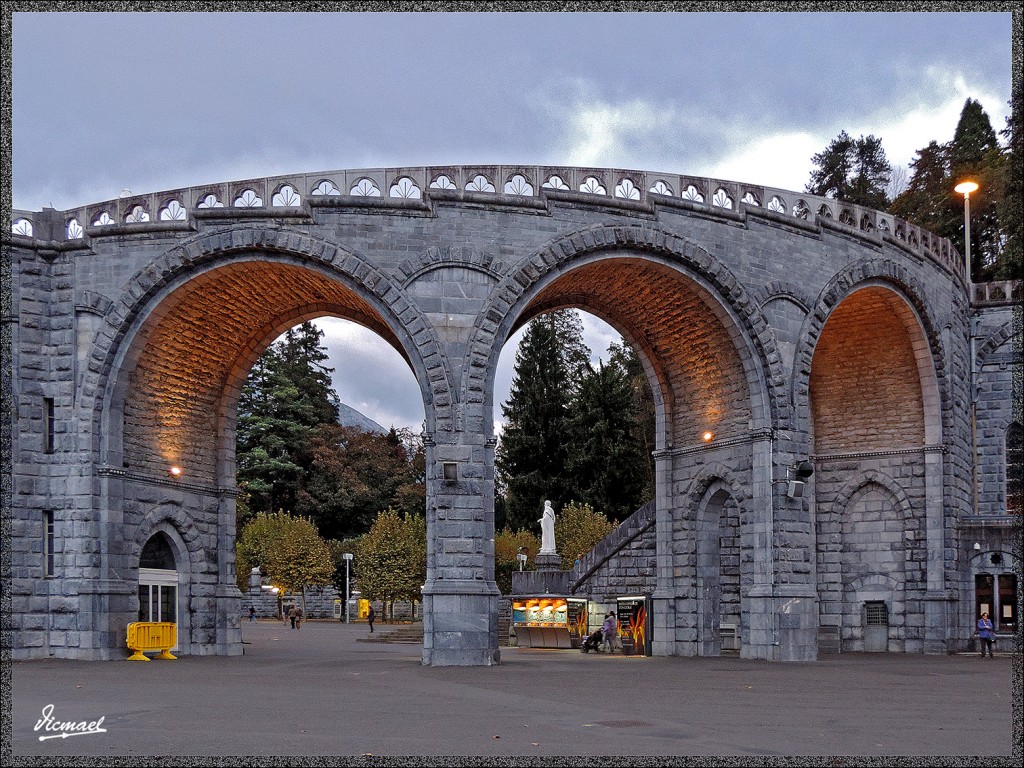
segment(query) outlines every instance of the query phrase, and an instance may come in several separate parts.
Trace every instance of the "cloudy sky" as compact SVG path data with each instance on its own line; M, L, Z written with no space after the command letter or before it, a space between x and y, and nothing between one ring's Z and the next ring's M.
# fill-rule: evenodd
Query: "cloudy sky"
M879 136L892 165L904 167L929 140L949 141L966 98L980 100L997 132L1005 126L1011 83L1011 15L1007 13L818 13L461 13L243 13L19 13L13 15L13 204L16 209L71 208L116 197L125 187L139 193L268 175L348 168L476 163L608 166L701 175L801 190L809 178L812 157L840 132ZM420 427L424 412L412 374L396 353L358 325L334 320L323 323L341 399L384 425ZM596 357L616 335L602 323L588 321L587 339ZM508 391L515 336L503 354L496 401Z

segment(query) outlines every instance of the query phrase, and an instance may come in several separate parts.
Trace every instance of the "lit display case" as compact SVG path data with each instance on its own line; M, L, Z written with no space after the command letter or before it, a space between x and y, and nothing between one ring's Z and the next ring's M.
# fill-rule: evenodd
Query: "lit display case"
M514 598L512 605L513 612L512 620L519 647L542 648L579 648L581 638L588 634L587 600L554 596Z
M645 596L618 597L616 601L617 614L620 630L620 639L623 655L651 655L651 618L649 608L649 602Z

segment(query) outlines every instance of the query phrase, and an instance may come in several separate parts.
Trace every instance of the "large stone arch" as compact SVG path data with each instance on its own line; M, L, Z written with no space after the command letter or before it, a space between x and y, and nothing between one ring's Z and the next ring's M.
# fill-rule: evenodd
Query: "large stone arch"
M656 394L661 392L663 408L673 400L666 386L666 375L650 352L650 340L607 299L565 291L546 299L542 293L572 271L598 262L631 259L661 265L685 279L712 300L711 310L726 329L743 365L756 422L764 426L784 420L788 417L781 359L768 325L751 296L726 266L698 245L648 225L595 226L558 238L528 258L495 288L482 310L471 342L472 360L464 374L463 391L491 399L488 382L492 380L502 345L515 329L537 314L564 306L581 306L608 321L642 353Z
M235 403L250 366L277 334L307 319L329 314L354 320L377 332L406 358L419 385L430 429L451 430L451 374L430 324L385 274L349 252L283 227L261 229L245 225L240 229L194 237L160 256L139 271L103 319L84 387L91 395L78 404L80 424L88 426L99 482L94 521L99 575L113 585L133 564L119 543L132 508L170 498L202 520L203 540L214 572L191 588L191 603L200 602L205 623L196 647L223 653L237 653L238 635L234 553L235 525L234 481ZM118 607L105 611L106 621L121 622L131 614L130 601L121 596ZM181 476L167 477L170 467L182 468ZM129 596L134 590L126 583L117 593Z
M767 446L779 421L788 422L783 366L772 332L754 300L724 264L694 243L647 225L595 226L552 241L525 262L496 287L480 316L472 347L474 359L468 370L466 390L490 398L489 385L502 343L518 325L547 310L572 306L589 310L614 326L639 352L655 393L657 416L656 482L658 589L654 599L662 601L659 621L668 622L654 636L676 638L656 643L659 653L694 653L692 615L674 575L678 558L685 557L675 540L684 498L674 490L698 473L705 462L727 460L741 467L739 485L758 489L757 524L770 526L772 450ZM765 581L772 570L770 543L754 549L755 536L743 538L756 580ZM774 653L772 642L763 637L750 646L750 654L769 657ZM774 596L770 589L758 605L757 611L775 611ZM701 437L705 431L714 435L710 443ZM737 493L741 499L754 491Z
M901 637L899 648L940 650L949 608L943 553L949 545L944 478L948 476L946 436L951 394L946 386L943 341L936 330L935 313L925 299L923 287L901 265L873 259L853 265L834 277L821 293L801 335L793 378L795 420L816 466L812 493L807 500L817 519L816 549L831 547L822 527L828 503L866 471L899 478L911 498L916 538L910 544L924 564L918 588L925 597L912 603L899 603L899 621L925 627L923 636ZM819 599L831 603L826 591L834 586L834 574L825 563L818 563ZM906 577L894 575L902 586Z
M361 258L339 246L283 227L246 226L196 236L175 246L137 272L121 294L122 298L109 308L99 329L82 389L94 399L83 398L79 410L79 420L92 425L93 451L102 454L101 436L109 440L111 434L103 419L114 417L112 407L116 395L110 387L110 377L122 367L133 336L161 302L194 279L210 271L245 262L278 262L313 271L357 294L379 319L376 323L369 313L353 318L384 336L409 362L424 394L425 403L433 402L437 409L427 408L429 427L447 429L452 420L447 407L454 401L450 370L430 326L398 287L384 273ZM309 301L283 315L259 337L251 340L230 375L236 381L256 358L275 333L309 318L332 313L328 301Z
M922 285L907 269L894 262L883 260L864 260L848 267L834 276L820 293L804 324L796 349L790 395L795 427L798 432L806 433L810 432L810 380L813 357L823 330L835 309L847 298L858 290L873 286L886 288L901 299L912 313L920 333L915 350L915 359L923 379L929 380L929 404L937 415L941 413L945 373L944 352L935 320L937 316L924 297L925 293ZM929 426L929 431L937 425L933 421ZM935 436L938 443L942 439L940 434Z

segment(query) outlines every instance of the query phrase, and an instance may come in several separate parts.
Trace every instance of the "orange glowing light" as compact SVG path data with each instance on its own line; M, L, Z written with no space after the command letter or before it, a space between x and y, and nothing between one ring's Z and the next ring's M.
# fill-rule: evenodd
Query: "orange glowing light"
M169 475L174 478L178 478L182 476L183 472L182 467L176 466L171 466L168 470Z
M714 437L714 433L710 431L705 431L702 436L703 442L710 442Z

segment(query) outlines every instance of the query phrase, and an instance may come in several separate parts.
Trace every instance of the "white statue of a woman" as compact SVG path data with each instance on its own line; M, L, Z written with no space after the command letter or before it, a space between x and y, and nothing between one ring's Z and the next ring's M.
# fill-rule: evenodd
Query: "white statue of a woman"
M544 504L543 516L539 521L541 524L541 546L539 554L556 554L554 526L555 526L555 514L550 501L546 500Z

